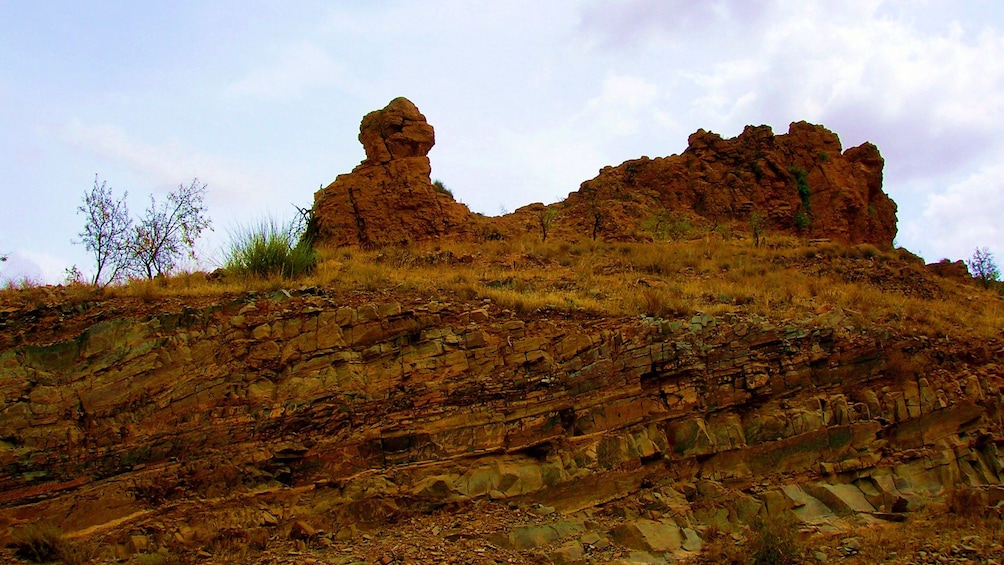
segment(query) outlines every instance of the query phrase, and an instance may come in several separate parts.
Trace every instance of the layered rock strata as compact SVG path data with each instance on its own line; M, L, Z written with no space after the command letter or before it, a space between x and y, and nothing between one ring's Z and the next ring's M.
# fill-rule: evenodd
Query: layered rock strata
M782 328L753 318L697 316L688 321L546 317L529 320L495 308L440 303L345 306L322 296L277 296L145 318L105 320L66 342L21 346L0 352L0 533L55 516L66 530L84 532L147 514L168 502L197 497L206 502L241 499L266 489L334 522L379 522L400 512L483 498L531 500L568 512L613 500L646 484L660 484L669 527L680 528L681 544L699 525L722 524L782 513L810 522L853 511L879 515L904 511L962 485L999 485L1002 477L1001 373L992 344L965 346L948 340L904 339L850 332L836 313ZM903 361L921 350L934 362L920 369Z

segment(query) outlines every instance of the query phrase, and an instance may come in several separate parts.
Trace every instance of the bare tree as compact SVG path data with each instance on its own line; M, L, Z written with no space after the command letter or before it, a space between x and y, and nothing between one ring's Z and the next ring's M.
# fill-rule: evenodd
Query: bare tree
M975 249L973 256L966 262L973 277L981 282L985 288L990 288L992 283L999 280L1001 273L993 258L993 255L987 247Z
M190 257L195 258L194 248L195 242L203 230L210 229L211 220L204 215L205 209L203 202L207 186L196 178L188 186L179 185L178 191L167 194L167 201L158 205L152 195L150 205L136 227L133 236L132 252L136 270L149 278L166 274L175 267L182 254L186 252Z
M132 222L129 215L126 203L126 193L119 199L115 199L111 190L104 181L99 184L98 175L95 175L94 185L90 191L84 194L83 203L76 211L85 216L84 230L78 234L80 241L94 257L95 272L91 282L95 285L107 284L120 278L126 271L130 263L130 240Z

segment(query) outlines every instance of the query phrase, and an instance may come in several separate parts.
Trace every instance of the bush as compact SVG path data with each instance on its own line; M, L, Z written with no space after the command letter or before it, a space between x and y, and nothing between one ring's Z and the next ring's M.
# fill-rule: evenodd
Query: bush
M317 263L316 253L306 239L301 238L301 230L294 225L283 226L272 219L265 219L254 225L239 228L233 236L225 266L226 271L243 276L295 278L312 273Z
M76 545L65 539L61 530L56 526L49 524L37 524L27 527L16 535L8 546L14 549L16 557L32 563L47 563L55 561L59 561L67 565L81 565L90 561L89 549Z
M433 182L433 186L436 191L437 192L448 196L452 199L454 196L451 190L445 186L445 184L441 180L437 180Z
M797 536L797 528L793 519L787 518L778 518L770 521L764 521L754 524L751 538L749 544L751 558L750 562L755 565L793 565L801 562L801 548Z

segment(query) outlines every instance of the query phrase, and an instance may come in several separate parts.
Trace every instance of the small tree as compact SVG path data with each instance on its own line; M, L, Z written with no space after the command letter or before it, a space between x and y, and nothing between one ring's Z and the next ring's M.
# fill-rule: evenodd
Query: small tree
M755 247L760 247L763 241L763 237L766 231L768 223L768 217L759 211L754 211L749 218L749 222L754 238Z
M152 195L151 202L136 228L133 237L132 253L136 263L135 269L150 279L167 273L176 266L181 255L186 251L190 257L195 258L194 247L195 242L203 230L210 228L210 219L204 216L205 210L203 202L207 186L196 178L188 186L179 185L178 191L169 193L166 201L159 206Z
M993 258L993 255L987 247L976 249L967 264L971 273L974 278L982 283L985 288L990 288L992 283L999 280L1001 273Z
M106 284L118 279L124 274L130 263L130 238L132 222L129 216L124 193L121 199L115 199L111 188L107 187L106 182L99 182L96 174L94 184L90 191L84 194L83 203L77 210L86 217L84 230L78 234L80 241L94 257L95 272L91 282L95 285Z
M537 212L538 221L542 236L542 242L546 242L547 237L550 229L560 212L556 208L544 207Z

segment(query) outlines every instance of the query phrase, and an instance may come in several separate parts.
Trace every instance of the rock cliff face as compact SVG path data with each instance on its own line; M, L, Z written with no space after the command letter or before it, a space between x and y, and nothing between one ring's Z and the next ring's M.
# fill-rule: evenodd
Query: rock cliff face
M461 231L470 213L466 206L458 203L449 195L436 190L431 179L431 164L427 155L435 141L433 128L415 105L405 98L396 98L383 109L368 113L361 122L359 140L364 146L366 157L351 173L339 175L333 183L315 194L314 213L318 223L319 241L332 245L386 245L428 240Z
M728 140L702 129L690 136L688 147L682 155L651 159L645 157L603 169L597 177L583 183L579 191L569 195L564 207L579 233L596 232L606 238L632 238L644 222L657 223L666 214L696 215L714 221L745 220L758 213L768 221L767 229L796 233L848 243L869 243L890 249L896 233L896 205L882 190L883 158L870 142L843 152L838 137L824 127L798 122L792 123L787 134L775 136L768 126L748 126L740 136Z
M13 347L0 353L0 532L43 517L57 517L68 532L122 525L176 501L198 497L202 509L243 499L295 504L301 513L340 523L383 520L402 512L482 498L532 500L569 512L615 499L645 483L658 482L675 519L658 523L687 539L697 526L789 514L809 523L842 514L901 512L961 484L998 485L1002 479L1002 376L986 346L847 332L834 311L807 325L776 327L756 318L695 316L689 323L565 315L527 319L489 306L434 303L379 303L349 308L322 296L273 297L241 300L169 314L104 321L63 342ZM923 351L924 367L910 359Z

